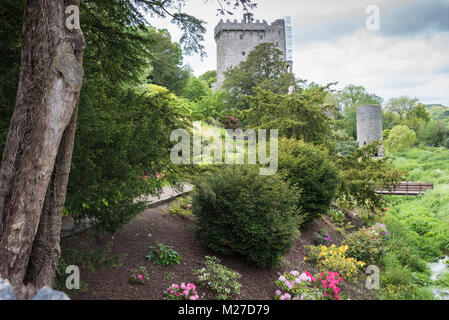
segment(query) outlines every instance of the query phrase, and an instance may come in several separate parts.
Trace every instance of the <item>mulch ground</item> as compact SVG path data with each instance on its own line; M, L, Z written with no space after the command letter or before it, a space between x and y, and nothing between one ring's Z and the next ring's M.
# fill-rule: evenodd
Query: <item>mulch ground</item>
M242 274L240 281L242 285L241 294L233 299L264 300L272 300L276 289L274 281L285 271L297 270L301 272L307 270L311 272L315 271L313 265L304 261L304 245L315 244L313 234L324 228L328 230L332 239L338 244L342 237L325 218L315 221L305 230L301 233L301 237L295 241L289 254L285 256L282 266L277 269L259 269L233 258L216 255L203 246L195 239L193 231L193 221L179 216L172 216L167 213L169 205L164 205L159 207L148 209L133 220L120 231L113 236L105 236L92 242L93 229L64 240L63 247L76 249L91 250L103 247L109 242L113 243L111 255L126 254L119 267L106 266L100 271L91 272L81 266L81 282L87 284L87 289L69 293L71 298L75 300L161 300L165 289L173 283L190 282L196 283L195 276L192 271L202 268L205 256L214 255L221 259L222 264ZM145 258L149 251L148 247L156 245L157 241L173 247L183 257L180 265L163 266L155 265ZM357 284L344 284L341 289L350 295L350 299L371 299L375 297L363 287L363 282ZM150 280L144 285L130 284L129 279L129 268L145 266L150 273ZM200 299L210 299L214 297L206 289L198 288Z

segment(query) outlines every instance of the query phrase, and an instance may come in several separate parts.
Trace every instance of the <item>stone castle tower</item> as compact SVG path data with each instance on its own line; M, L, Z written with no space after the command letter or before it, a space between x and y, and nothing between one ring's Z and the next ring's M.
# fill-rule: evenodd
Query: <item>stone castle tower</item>
M273 43L278 49L282 51L284 58L288 65L287 71L292 72L293 63L292 61L291 32L290 19L278 19L269 25L264 19L261 23L260 20L254 21L250 14L245 14L244 19L240 22L227 20L225 23L222 19L215 29L215 39L217 46L217 83L213 85L216 90L224 82L224 72L230 68L237 65L246 59L249 53L258 45L262 43Z
M357 107L356 117L357 119L357 138L360 147L371 143L377 140L382 141L383 137L382 126L382 110L380 105L362 105Z

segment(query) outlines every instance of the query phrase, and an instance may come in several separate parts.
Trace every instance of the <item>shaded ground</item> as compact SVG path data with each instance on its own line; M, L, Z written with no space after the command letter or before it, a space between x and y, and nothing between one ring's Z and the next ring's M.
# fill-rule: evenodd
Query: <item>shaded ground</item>
M148 210L138 216L134 220L113 236L107 236L95 241L91 241L93 231L88 231L63 241L63 246L68 248L85 249L93 249L101 247L112 241L112 255L128 254L122 261L122 265L117 267L105 267L102 271L90 272L85 268L81 267L81 282L88 284L87 290L79 290L69 295L75 300L109 299L158 300L162 299L164 290L172 283L191 282L196 283L195 278L192 271L202 267L205 255L215 255L205 248L194 238L192 221L180 216L173 217L166 213L168 204ZM337 244L342 237L325 218L311 224L294 244L290 252L285 258L282 267L275 269L259 269L232 258L218 256L226 266L238 272L242 275L240 282L242 286L241 294L234 299L247 299L272 300L276 289L274 282L284 271L296 270L301 271L314 271L313 266L303 261L304 253L302 249L304 245L314 244L313 233L325 228L329 231L332 238ZM180 265L164 266L154 265L144 257L149 253L148 246L152 246L161 241L165 245L173 246L183 258ZM144 285L136 285L129 283L129 268L145 266L150 273L150 280ZM353 299L374 299L373 295L362 288L362 280L359 285L353 284L343 284L342 289ZM198 290L201 299L212 298L211 294L202 288Z

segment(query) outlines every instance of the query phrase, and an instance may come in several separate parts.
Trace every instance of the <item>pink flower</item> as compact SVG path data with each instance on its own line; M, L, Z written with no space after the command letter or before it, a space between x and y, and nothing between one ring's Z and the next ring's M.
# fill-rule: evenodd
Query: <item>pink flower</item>
M199 296L198 298L198 295L194 295L196 296L192 296L191 295L190 300L198 300Z
M280 290L276 290L276 295L279 296L281 295L281 291Z

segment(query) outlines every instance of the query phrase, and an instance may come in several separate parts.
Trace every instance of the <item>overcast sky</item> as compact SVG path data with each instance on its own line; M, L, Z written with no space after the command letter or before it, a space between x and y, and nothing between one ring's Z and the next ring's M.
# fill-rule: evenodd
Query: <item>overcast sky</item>
M449 106L449 0L259 0L257 9L253 11L255 19L265 20L269 23L285 16L291 16L293 32L293 47L294 73L299 78L324 84L338 81L338 89L350 84L361 85L367 88L370 93L374 93L387 100L392 97L406 95L419 98L423 103L439 103ZM216 69L216 47L213 31L220 19L242 19L242 12L237 10L233 16L216 16L218 5L216 1L188 0L185 8L187 12L207 22L207 32L204 45L207 57L202 60L196 55L185 57L185 62L191 65L196 75ZM365 26L370 14L365 11L369 5L376 5L380 11L380 22L378 30L370 30ZM167 20L149 20L156 27L169 29L174 39L179 41L180 31Z

